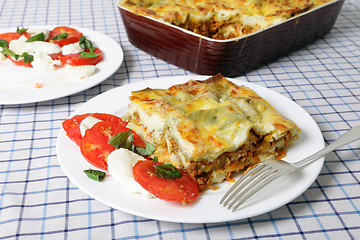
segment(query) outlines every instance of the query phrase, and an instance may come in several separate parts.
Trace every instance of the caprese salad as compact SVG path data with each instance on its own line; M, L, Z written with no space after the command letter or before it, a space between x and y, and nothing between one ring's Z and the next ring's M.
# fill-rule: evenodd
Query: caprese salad
M182 170L177 168L170 164L164 164L157 161L157 157L152 155L155 151L155 146L148 142L144 142L138 134L127 127L127 122L116 116L103 113L86 113L88 114L76 115L64 121L62 125L68 137L79 146L82 154L87 161L94 166L101 169L102 171L91 169L83 170L91 178L99 181L103 180L107 172L123 187L133 192L155 197L169 201L179 201L184 203L194 201L199 195L197 184L187 173Z
M95 47L91 41L79 31L73 28L64 26L59 26L52 29L40 28L17 28L15 32L0 33L0 61L8 59L16 65L29 68L33 68L36 71L43 72L54 71L57 69L65 67L72 67L79 73L81 79L93 75L96 71L95 65L102 61L104 55L99 48Z

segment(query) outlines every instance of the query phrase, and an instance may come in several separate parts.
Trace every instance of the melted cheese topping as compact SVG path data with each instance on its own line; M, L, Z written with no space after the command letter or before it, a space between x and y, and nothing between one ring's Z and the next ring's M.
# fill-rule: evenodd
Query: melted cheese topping
M227 39L242 36L255 31L261 30L272 25L277 24L295 15L333 0L244 0L240 1L226 0L130 0L121 0L120 5L133 12L140 15L152 17L175 25L205 36L216 39Z
M257 135L271 135L274 140L280 139L289 131L295 136L299 131L295 124L281 115L269 104L252 90L244 86L238 86L230 82L220 75L205 81L197 81L191 80L184 84L172 86L168 89L145 89L140 91L132 92L130 110L126 117L137 116L142 125L146 127L147 131L152 133L155 139L165 135L173 139L185 158L194 161L212 161L225 152L233 152L247 142L250 131L254 131Z

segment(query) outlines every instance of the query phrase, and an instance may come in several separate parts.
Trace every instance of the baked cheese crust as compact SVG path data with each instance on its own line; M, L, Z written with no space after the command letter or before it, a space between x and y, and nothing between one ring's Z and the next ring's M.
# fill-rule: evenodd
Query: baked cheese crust
M188 172L197 182L200 189L211 186L211 184L230 178L232 172L237 172L255 164L264 159L271 157L284 157L284 149L292 144L298 137L300 131L294 122L284 117L272 107L269 103L248 87L235 85L220 74L203 81L191 80L183 84L175 85L167 89L152 89L148 88L138 91L134 91L130 97L129 112L122 118L129 121L128 126L148 141L153 143L156 147L155 155L159 158L160 162L169 163Z
M186 29L210 38L224 40L239 37L265 28L282 22L289 18L313 8L333 0L234 0L144 0L121 0L119 4L123 7L134 13L144 16L148 16Z

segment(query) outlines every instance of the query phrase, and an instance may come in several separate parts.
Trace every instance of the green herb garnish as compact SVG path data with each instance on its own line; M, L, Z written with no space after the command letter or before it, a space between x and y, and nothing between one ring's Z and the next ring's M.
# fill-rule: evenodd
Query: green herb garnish
M33 55L31 55L26 52L25 52L21 55L19 56L24 58L24 63L29 63L33 61L34 59Z
M91 41L87 39L85 38L87 37L81 36L80 39L79 44L81 48L85 50L88 49L89 49L91 53L95 53L94 52L96 48L93 46Z
M79 58L94 58L98 56L100 56L100 54L96 54L94 53L96 48L93 46L91 41L87 39L83 36L81 36L80 39L79 44L82 49L87 50L88 48L89 52L81 52Z
M125 131L115 135L109 139L108 143L112 146L117 149L122 148L124 148L134 152L142 156L147 156L155 152L155 148L151 143L147 142L145 143L145 147L141 147L135 146L132 142L134 138L133 133L130 131Z
M19 34L22 34L26 32L28 29L26 28L21 28L17 27L17 31L15 31Z
M101 182L105 178L106 174L106 173L101 171L90 169L82 171L87 174L88 177L94 180Z
M156 175L161 178L169 179L176 178L181 178L182 176L182 175L178 169L171 164L162 164L160 165L154 165L154 167L156 171Z
M100 54L96 54L91 52L81 52L80 55L79 59L80 58L96 58L94 57L100 56Z
M45 36L43 32L40 33L35 35L26 40L26 42L32 42L39 41L43 41L45 40Z
M9 55L15 58L16 59L20 56L18 55L13 52L6 46L7 47L1 47L4 49L0 52L3 53L7 58L7 55Z
M136 151L139 155L144 156L150 155L150 154L154 153L156 149L155 150L155 146L148 142L146 142L145 145L146 145L145 148L141 147L137 147L136 145Z
M6 40L2 39L0 39L0 47L3 48L8 48L8 42Z
M130 132L132 131L126 131L119 133L109 139L108 143L117 149L122 148L129 149L127 150L134 151L135 149L135 147L132 142L133 140L133 134Z
M64 39L68 38L68 33L64 32L65 33L62 33L52 38L51 40L55 40Z

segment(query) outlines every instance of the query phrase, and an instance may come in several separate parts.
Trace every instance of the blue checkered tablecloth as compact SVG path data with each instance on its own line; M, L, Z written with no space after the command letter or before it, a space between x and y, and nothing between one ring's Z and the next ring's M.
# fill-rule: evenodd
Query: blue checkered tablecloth
M77 0L71 1L49 0L0 0L0 28L40 25L70 25L93 29L109 36L119 42L124 51L125 60L117 72L99 85L73 95L49 101L17 105L0 105L0 239L206 239L360 239L360 142L355 142L326 155L324 166L318 178L307 191L290 203L276 210L254 217L238 221L206 224L192 224L172 223L148 219L131 215L112 208L93 199L73 185L64 174L59 165L56 154L56 138L62 122L76 109L89 99L115 87L135 82L166 76L190 75L191 73L153 57L136 48L129 43L115 0ZM241 77L250 82L265 86L287 96L303 107L310 114L320 127L326 143L330 143L352 127L360 124L360 0L346 0L335 25L331 32L324 37L299 50L265 65Z

